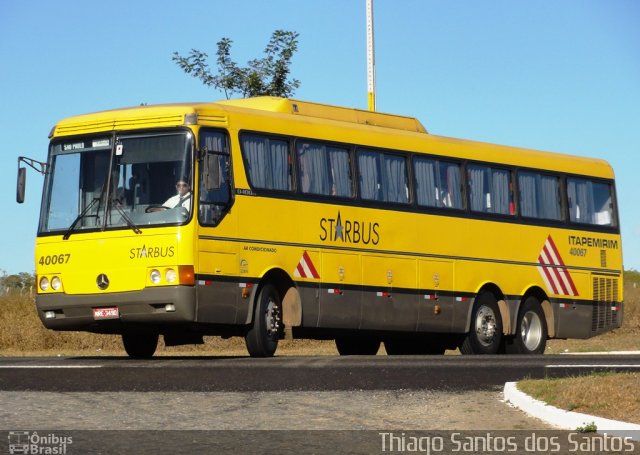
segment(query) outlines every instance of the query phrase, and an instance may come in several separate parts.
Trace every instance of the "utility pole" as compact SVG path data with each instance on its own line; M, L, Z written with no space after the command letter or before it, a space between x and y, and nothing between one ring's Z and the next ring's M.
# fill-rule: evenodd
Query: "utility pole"
M366 0L366 10L367 22L366 26L367 30L367 70L368 92L368 107L369 111L376 111L375 90L375 67L374 44L374 34L373 11L373 0Z

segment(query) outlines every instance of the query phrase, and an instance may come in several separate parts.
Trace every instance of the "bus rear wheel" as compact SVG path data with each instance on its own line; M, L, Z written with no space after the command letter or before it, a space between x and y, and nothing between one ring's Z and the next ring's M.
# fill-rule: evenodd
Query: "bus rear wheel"
M491 292L484 292L477 297L474 303L471 316L471 324L469 332L460 346L460 350L462 354L495 354L499 351L502 340L502 322L496 298Z
M147 332L135 333L131 332L122 334L122 339L125 350L130 357L136 359L147 359L153 356L157 347L159 337L159 333Z
M337 337L335 340L337 350L340 355L376 355L380 347L380 340L372 337L362 336L345 336L341 337Z
M543 354L545 350L548 334L545 317L537 297L528 297L519 310L515 336L511 342L506 344L506 352L518 354Z
M248 353L252 357L271 357L275 354L279 340L283 331L281 301L276 288L270 284L265 284L259 292L254 311L253 324L245 336L245 342Z

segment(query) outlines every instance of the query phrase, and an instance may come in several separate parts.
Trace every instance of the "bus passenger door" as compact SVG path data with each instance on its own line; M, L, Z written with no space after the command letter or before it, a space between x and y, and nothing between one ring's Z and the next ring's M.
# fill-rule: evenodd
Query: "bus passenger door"
M231 210L234 200L233 182L231 176L231 161L228 136L225 131L204 129L200 131L199 141L200 147L198 161L199 175L197 192L198 242L198 273L197 288L198 310L197 318L199 322L226 324L243 324L246 320L246 304L240 300L239 276L246 271L242 269L238 255L238 243L222 240L237 237L237 214Z

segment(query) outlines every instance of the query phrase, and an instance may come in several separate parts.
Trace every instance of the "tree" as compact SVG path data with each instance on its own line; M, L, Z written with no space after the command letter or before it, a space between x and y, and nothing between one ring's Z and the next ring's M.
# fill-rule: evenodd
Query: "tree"
M35 275L25 272L21 272L17 274L7 275L5 271L1 269L0 282L0 291L5 292L8 290L28 290L35 285Z
M231 58L231 50L232 40L228 38L222 38L217 44L217 74L212 74L207 62L208 54L192 48L189 55L185 57L174 51L172 60L188 74L201 80L203 84L223 91L228 100L233 93L239 93L242 97L267 96L290 97L301 83L295 79L289 80L290 66L293 55L297 50L299 33L290 31L277 30L272 33L271 38L264 51L265 57L258 59L250 60L245 67L238 66Z

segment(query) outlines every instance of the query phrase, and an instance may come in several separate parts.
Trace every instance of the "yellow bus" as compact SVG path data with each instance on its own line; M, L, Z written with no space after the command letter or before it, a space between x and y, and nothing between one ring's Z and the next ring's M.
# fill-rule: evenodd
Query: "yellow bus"
M622 255L613 170L605 161L430 135L417 119L285 99L265 97L212 103L143 106L66 118L53 127L47 163L18 158L46 174L35 252L38 314L46 328L122 335L125 351L133 358L152 357L161 334L167 346L202 342L204 336L244 336L250 356L273 356L280 338L334 339L340 355L376 354L383 342L387 354L442 354L445 350L459 348L463 354L543 353L548 338L587 338L621 326L623 317ZM19 166L18 200L24 199L24 169Z

